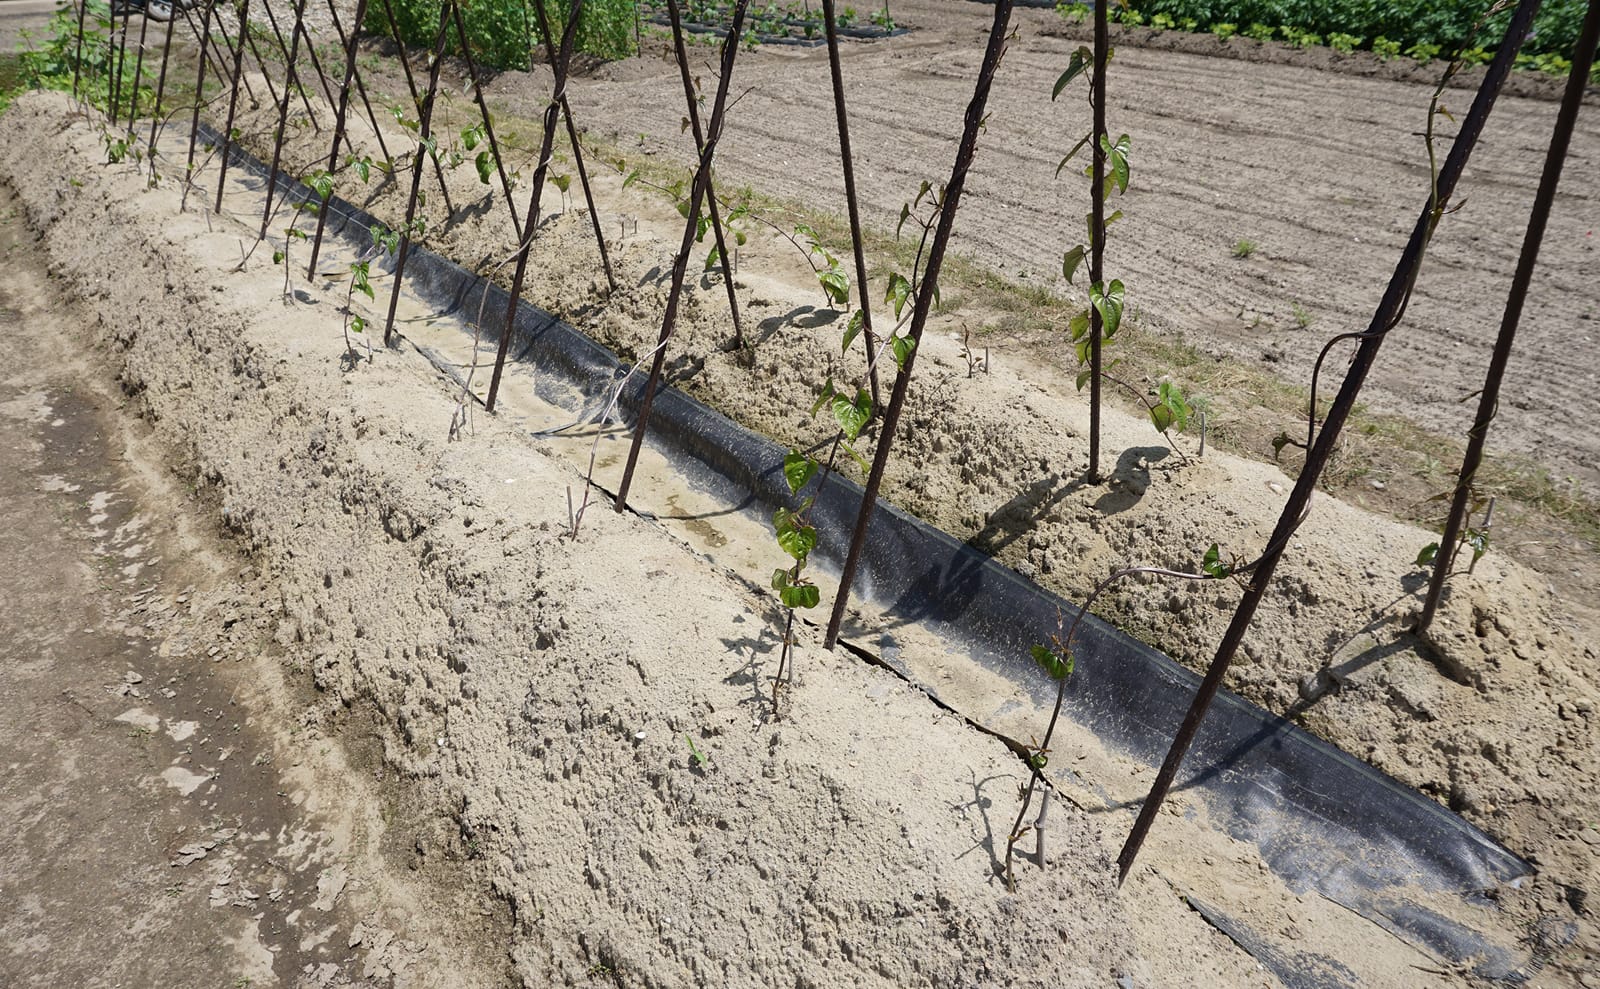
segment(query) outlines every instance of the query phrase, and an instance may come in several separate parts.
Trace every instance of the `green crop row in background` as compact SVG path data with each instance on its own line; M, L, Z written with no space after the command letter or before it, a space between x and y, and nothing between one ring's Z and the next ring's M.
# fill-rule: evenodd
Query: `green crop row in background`
M1467 38L1489 5L1488 0L1132 0L1124 8L1113 6L1114 16L1125 23L1211 32L1225 37L1237 34L1262 40L1277 39L1300 45L1325 44L1341 50L1370 49L1387 58L1406 53L1422 60L1452 53L1466 41L1469 50L1496 48L1511 15L1509 8L1492 17L1475 40ZM1522 66L1563 72L1578 35L1587 0L1544 0L1532 34L1524 44ZM1062 3L1058 9L1070 16L1083 16L1076 3Z
M543 40L538 31L536 8L531 0L474 0L462 7L473 56L488 68L528 68L530 49L542 52ZM633 54L635 44L636 0L585 0L579 20L575 42L576 49L609 60ZM441 0L389 0L402 37L408 44L429 48L436 42ZM391 33L383 4L369 3L363 26L366 32L388 38ZM546 0L545 7L558 40L564 29L568 6L560 0ZM453 25L448 34L448 52L460 54Z

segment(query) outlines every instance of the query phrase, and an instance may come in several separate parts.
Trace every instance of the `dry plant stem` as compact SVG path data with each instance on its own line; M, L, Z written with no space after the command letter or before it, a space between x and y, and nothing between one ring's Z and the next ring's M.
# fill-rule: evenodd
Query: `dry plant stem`
M1105 197L1104 176L1107 155L1101 141L1108 138L1105 121L1106 77L1109 50L1107 3L1095 2L1094 10L1093 74L1091 80L1091 99L1093 118L1093 131L1091 139L1091 229L1090 284L1104 286ZM1099 307L1089 306L1090 324L1090 409L1089 446L1087 478L1090 483L1100 483L1101 393L1103 320Z
M574 162L590 216L597 246L610 291L616 292L617 284L587 172L578 132L574 124L567 97L563 94L562 111L574 157Z
M155 161L158 132L161 122L161 104L164 97L165 81L167 73L175 18L170 16L166 23L161 56L161 64L152 112L152 118L148 143L150 156L149 160L151 183L156 181ZM200 101L201 95L197 89L195 98L197 106ZM204 64L204 57L199 60Z
M88 0L78 0L77 9L76 35L75 52L73 66L72 95L75 100L79 98L81 68L87 4Z
M1040 798L1040 809L1039 814L1034 823L1033 828L1036 839L1035 855L1036 863L1041 869L1047 865L1046 833L1049 798L1053 788L1046 786Z
M132 83L128 118L127 122L129 137L133 136L138 109L140 85L142 81L142 66L145 51L149 18L141 16L141 28L135 62L135 71Z
M918 354L921 341L967 175L973 161L992 83L1005 49L1006 34L1013 5L1011 0L996 0L994 20L972 98L966 110L962 137L939 213L937 229L929 248L927 265L918 286L908 335L914 346L896 378L840 578L840 583L823 645L831 651L837 643L852 584L875 506Z
M1540 0L1520 0L1505 37L1464 120L1371 323L1368 337L1363 339L1291 493L1253 581L1246 590L1123 847L1118 858L1119 879L1125 879L1265 593L1289 535L1299 523L1384 340L1384 330L1391 328L1416 280L1431 235L1456 186L1537 11Z
M187 197L192 186L195 167L195 155L200 113L202 103L208 58L202 57L199 61L195 89L196 96L192 112L190 133L185 171L184 189L180 202L180 212L186 209ZM201 38L201 47L203 57L209 45L212 20L212 9L207 5L202 15L204 20Z
M315 130L321 130L304 88L300 83L298 68L298 44L301 32L297 29L303 15L304 0L299 0L295 6L296 24L290 35L290 40L287 44L273 14L271 3L262 3L262 9L266 15L269 26L277 42L279 54L285 61L285 103L291 89L298 92L307 116ZM241 24L241 33L252 38L246 24ZM271 77L263 61L263 75ZM258 61L261 55L256 51Z
M287 59L283 93L279 105L278 119L274 136L274 151L265 190L263 211L258 243L266 238L272 211L275 187L280 170L282 149L284 144L290 94L297 86L295 66L300 33L294 31ZM295 8L297 19L303 11L305 0L297 0ZM241 25L241 32L248 37L248 25ZM261 6L270 14L270 3L264 2ZM310 111L307 103L308 116Z
M732 258L727 248L712 176L707 170L705 185L708 213L717 248L733 326L735 347L743 350L744 340L732 270ZM687 103L687 115L695 142L697 154L704 160L708 159L705 150L706 139L701 126L696 96L680 25L680 17L676 0L667 0L668 12L673 26L674 48Z
M574 162L585 199L602 264L610 291L615 292L617 285L588 176L581 143L567 96L563 91L561 99L561 110L574 158ZM541 30L547 53L547 57L553 66L557 54L552 35L544 14L542 2L538 8L541 24Z
M373 109L359 70L356 70L353 77L357 93L362 103L369 121L374 130L374 135L386 163L392 163L393 157L388 148L378 118ZM357 33L353 32L347 36L338 13L338 4L333 0L329 0L328 7L332 22L342 48L354 49L357 41ZM360 23L359 17L355 23L358 28Z
M391 28L391 36L396 45L400 61L407 84L412 107L420 113L422 104L422 99L417 88L406 47L399 33L398 24L394 16L391 0L382 0L388 22ZM434 169L445 203L447 213L453 214L454 210L441 165L434 159ZM359 31L359 24L354 28Z
M220 214L225 186L230 147L240 90L239 82L243 74L243 58L245 46L250 0L241 0L239 11L240 35L234 54L234 65L230 90L230 96L219 160L219 175L214 212ZM218 23L222 22L219 14Z
M644 360L653 358L654 354L665 346L662 342L631 365L621 381L616 385L608 402L596 424L596 434L591 446L588 468L586 472L583 498L575 513L569 507L570 525L569 538L576 538L579 526L590 502L590 498L594 485L593 479L598 452L598 444L603 434L604 426L614 417L622 395L632 377Z
M113 37L117 39L116 65L109 94L110 127L115 128L120 108L123 73L126 57L126 45L131 15L131 6L125 9L121 33L116 35L113 15Z
M511 290L485 408L490 413L494 412L519 302L532 241L538 227L543 191L553 148L557 118L566 87L568 68L583 0L573 0L553 71L553 90L543 116L543 126L540 150L531 184L529 205L525 213L523 232L518 244ZM536 0L541 11L543 0Z
M1600 36L1600 2L1591 0L1573 57L1567 86L1561 103L1498 336L1480 396L1480 400L1440 543L1421 615L1416 628L1419 634L1427 630L1435 617L1469 509L1474 476L1482 461L1487 437L1498 408L1498 397L1567 153Z
M353 35L346 43L346 60L344 73L336 107L334 133L330 154L326 170L331 176L337 167L339 146L345 134L345 124L351 86L355 72L357 50ZM324 199L318 212L318 217L307 269L307 281L313 280L325 230L328 203ZM367 7L367 0L358 0L355 13L356 23L360 23Z
M431 133L431 120L448 32L450 9L455 0L445 0L441 7L439 23L430 66L427 90L419 110L418 144L412 164L412 178L400 240L384 332L384 343L387 348L391 343L399 295L403 286L404 273L410 249L422 174L425 159L432 157L427 147Z
M859 296L863 318L863 332L867 353L873 353L877 351L870 309L870 296L853 167L853 163L835 17L835 0L823 0L825 28L840 145L842 174L844 182ZM875 366L869 372L870 391L875 411L881 407L879 375Z
M453 18L476 104L479 110L490 152L493 156L508 210L518 241L522 236L522 224L516 209L509 178L506 172L492 124L492 116L484 98L475 62L471 54L469 41L460 5L455 5Z
M719 79L713 107L693 184L683 237L673 265L671 285L659 336L659 344L644 391L627 460L614 504L615 511L625 511L627 498L663 369L666 350L665 344L672 336L684 282L687 263L696 234L701 203L708 193L715 150L721 134L739 41L749 0L736 0L729 32L722 46ZM681 27L675 30L675 42L682 51Z

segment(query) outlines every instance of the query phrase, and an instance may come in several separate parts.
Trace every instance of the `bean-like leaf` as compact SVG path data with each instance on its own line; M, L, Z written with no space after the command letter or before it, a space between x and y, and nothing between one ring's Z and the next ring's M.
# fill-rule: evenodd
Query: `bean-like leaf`
M1113 185L1121 192L1125 192L1129 182L1129 156L1131 149L1131 138L1125 134L1120 136L1115 145L1110 142L1108 135L1102 135L1100 142L1101 149L1105 153L1109 167L1106 179L1108 192Z
M852 316L842 337L841 353L848 352L851 345L864 328L864 311L858 309Z
M1041 645L1033 645L1031 649L1032 658L1047 674L1053 680L1060 681L1066 679L1073 672L1075 665L1075 659L1069 654L1064 657L1048 647Z
M830 301L836 305L847 305L849 301L849 281L847 276L842 272L836 269L831 269L819 273L818 279Z
M1058 78L1053 88L1051 98L1053 102L1072 80L1092 65L1094 56L1086 46L1081 46L1071 57L1068 67Z
M792 584L780 591L780 599L785 606L791 609L816 607L820 600L820 590L815 584Z
M493 158L487 150L478 152L474 160L475 167L481 183L485 185L489 185L494 163Z
M1158 388L1159 405L1167 409L1171 419L1169 425L1175 425L1181 431L1187 429L1191 409L1178 386L1170 382L1162 382Z
M354 290L361 292L371 300L375 299L374 291L370 283L370 273L369 262L362 261L352 264L352 285Z
M890 275L885 301L893 305L897 320L901 315L905 304L911 293L911 286L909 281L896 271Z
M820 592L816 586L807 582L796 582L788 570L778 569L773 573L772 584L773 588L778 591L780 599L785 606L792 609L815 607L820 599Z
M1064 254L1062 268L1063 275L1066 281L1071 284L1075 275L1085 258L1085 248L1081 245L1077 245Z
M1098 282L1091 286L1090 294L1092 303L1101 316L1104 338L1111 338L1119 328L1124 306L1124 286L1120 280L1113 279L1104 291Z
M790 555L799 561L805 561L817 542L817 535L814 527L804 526L792 528L778 534L778 541L781 547Z
M1074 158L1081 149L1088 145L1092 135L1086 135L1078 141L1060 161L1055 172L1055 176L1058 177L1067 164Z
M784 477L792 493L798 493L820 469L814 460L792 449L786 454L783 464Z
M1432 542L1423 547L1416 558L1415 565L1419 567L1425 566L1433 562L1437 554L1440 547L1439 542Z
M847 440L854 441L870 419L872 414L872 401L869 393L864 389L859 388L853 402L840 395L833 398L832 409L834 417Z
M825 403L826 404L838 393L831 378L826 381L824 386L810 410L810 415L814 417Z
M1207 574L1215 578L1224 578L1231 574L1233 568L1228 564L1222 561L1218 544L1213 543L1204 555L1202 563L1202 570Z
M891 345L894 358L898 368L904 370L916 346L915 341L908 337L895 337Z

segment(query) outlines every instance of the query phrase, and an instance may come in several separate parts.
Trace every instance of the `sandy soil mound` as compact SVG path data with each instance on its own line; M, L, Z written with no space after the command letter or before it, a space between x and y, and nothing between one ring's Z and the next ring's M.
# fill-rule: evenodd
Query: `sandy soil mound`
M386 721L386 758L458 815L461 847L484 859L497 891L515 908L514 959L528 985L581 984L601 973L635 985L1102 985L1139 970L1094 822L1063 808L1061 861L1016 897L1004 896L979 848L993 830L968 781L1021 772L1012 755L888 675L845 658L811 657L793 716L768 724L753 696L761 676L746 652L771 605L638 518L609 518L572 543L556 536L566 512L555 493L574 478L524 438L486 422L470 444L445 444L452 401L423 362L388 357L346 374L332 297L313 292L303 305L282 306L278 271L261 258L236 274L240 228L177 211L175 189L150 189L135 167L102 168L100 137L56 96L20 99L5 119L5 169L70 288L100 302L100 332L128 394L162 434L188 444L195 476L281 596L280 643L307 656L330 724L369 706ZM41 140L63 168L34 168Z
M1587 902L1600 865L1589 838L1599 817L1594 631L1567 612L1559 588L1497 553L1455 583L1429 649L1404 632L1422 579L1413 560L1431 534L1320 497L1253 628L1228 685L1457 810L1541 865L1543 880L1518 895L1530 910L1579 920L1581 950L1599 952ZM1120 453L1111 483L1097 488L1078 483L1086 416L1069 376L1000 358L991 374L969 377L959 344L969 319L958 310L933 322L887 482L888 497L1071 599L1079 599L1116 567L1139 562L1193 571L1210 543L1246 556L1262 544L1290 481L1276 467L1214 453L1199 461L1175 453L1146 423L1112 416L1106 446ZM824 308L804 261L779 237L756 231L741 253L740 297L755 348L734 352L720 282L703 278L686 300L669 366L673 382L756 430L803 448L824 438L821 427L806 415L807 395L826 376L848 381L860 369L837 353L841 314ZM595 167L607 230L621 219L612 249L621 288L607 294L586 216L552 187L545 191L546 221L534 249L526 295L627 356L653 346L682 220L666 199ZM1128 583L1106 598L1104 615L1195 668L1207 661L1238 593L1228 584L1165 586ZM447 216L437 195L427 205L432 246L503 281L513 234L503 209L467 166L449 174L458 212ZM404 182L364 188L345 182L349 193L398 225ZM319 140L303 129L292 135L286 159L306 169L326 157ZM260 109L247 119L257 147L271 120ZM958 234L983 226L981 208L958 222ZM1408 367L1407 353L1395 351L1390 367Z

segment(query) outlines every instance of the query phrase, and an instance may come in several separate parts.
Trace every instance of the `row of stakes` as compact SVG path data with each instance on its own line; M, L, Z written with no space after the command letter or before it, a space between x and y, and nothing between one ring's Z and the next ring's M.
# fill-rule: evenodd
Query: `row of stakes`
M1501 44L1463 121L1368 330L1335 338L1359 344L1335 398L1308 437L1306 463L1262 555L1247 567L1250 580L1118 858L1119 877L1126 877L1294 533L1308 515L1311 496L1385 338L1403 316L1435 226L1444 213L1539 6L1538 0L1519 0ZM322 131L299 79L303 47L324 97L336 108L327 171L333 173L342 146L356 153L345 126L353 87L387 160L393 161L356 62L357 32L370 0L357 0L354 23L347 32L333 0L326 3L346 60L335 91L306 31L306 0L296 0L287 39L267 0L237 0L234 34L219 10L178 8L200 50L187 158L185 196L194 184L196 145L207 72L227 81L228 105L221 142L215 211L220 212L239 93L255 96L245 64L248 49L279 116L259 238L267 237L290 105L297 91L313 128ZM544 0L532 0L532 13L554 81L542 118L542 136L527 208L518 213L457 1L445 0L421 87L388 0L380 0L420 124L383 339L390 344L426 159L430 160L451 213L442 167L429 151L433 108L450 33L453 27L517 239L511 294L485 407L495 409L558 123L564 121L608 283L614 291L616 282L582 156L582 144L565 88L583 0L572 0L560 39L552 34ZM692 78L677 0L665 0L697 159L681 247L675 256L668 298L614 508L623 510L663 370L703 204L715 235L736 347L745 345L712 174L749 0L735 0L708 120L700 120L701 97ZM1013 0L999 0L960 141L906 330L913 347L897 373L886 410L879 405L876 361L867 365L875 410L882 410L879 437L824 644L834 648L909 384L994 78L1005 50ZM1600 34L1600 0L1590 0L1497 343L1426 603L1424 625L1436 607L1498 392ZM833 1L822 0L858 286L867 284ZM125 10L108 58L110 124L117 127L127 82L127 126L131 137L137 116L148 21L142 20L131 78L124 80L132 10ZM175 18L166 22L149 137L152 171ZM283 73L278 87L249 27L253 1L262 9ZM73 94L79 97L87 1L78 0ZM868 354L879 354L867 292L860 299ZM327 212L321 209L306 277L313 279ZM534 38L527 3L523 4L524 28Z

